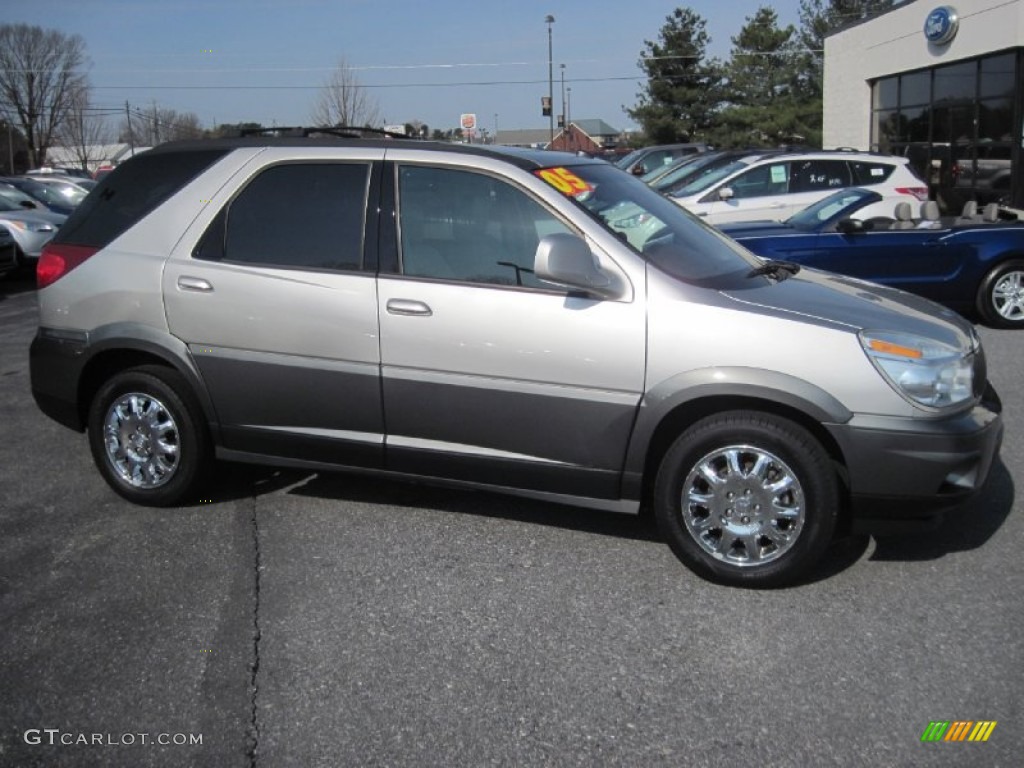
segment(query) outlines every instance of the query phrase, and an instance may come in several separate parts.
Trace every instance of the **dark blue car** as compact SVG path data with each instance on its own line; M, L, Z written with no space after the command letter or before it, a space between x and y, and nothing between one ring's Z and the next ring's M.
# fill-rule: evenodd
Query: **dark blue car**
M786 261L868 280L922 295L966 314L977 314L989 325L1008 328L1024 327L1024 221L1001 221L991 209L984 215L965 215L947 218L911 219L905 208L888 216L870 216L888 208L879 194L859 187L841 190L782 222L756 222L722 225L720 229L763 258Z

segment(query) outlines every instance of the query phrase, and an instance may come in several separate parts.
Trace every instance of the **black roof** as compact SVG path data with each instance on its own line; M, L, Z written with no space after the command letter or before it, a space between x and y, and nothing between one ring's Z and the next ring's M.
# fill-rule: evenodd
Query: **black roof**
M228 151L239 148L258 147L364 147L418 150L484 156L503 160L526 170L549 167L570 162L574 165L589 164L604 165L603 161L565 152L476 144L460 144L412 139L386 138L341 138L321 136L310 137L292 136L243 136L228 138L204 139L168 142L147 150L147 154L160 154L211 150Z

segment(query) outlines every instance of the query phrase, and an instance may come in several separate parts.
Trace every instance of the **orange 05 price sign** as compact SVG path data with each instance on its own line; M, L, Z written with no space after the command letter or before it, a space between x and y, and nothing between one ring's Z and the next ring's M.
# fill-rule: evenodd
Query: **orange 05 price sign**
M592 191L592 186L564 167L559 167L539 170L534 172L537 176L565 195L570 196L576 196L582 193Z

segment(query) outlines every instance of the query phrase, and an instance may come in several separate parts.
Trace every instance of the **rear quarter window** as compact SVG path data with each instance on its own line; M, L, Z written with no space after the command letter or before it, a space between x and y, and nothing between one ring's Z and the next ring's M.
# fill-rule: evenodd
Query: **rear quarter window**
M854 185L861 186L876 184L886 181L893 172L896 166L890 164L856 161L850 163Z
M54 242L103 248L147 215L226 154L228 149L217 149L170 152L144 153L130 159L104 178L73 212L54 238Z

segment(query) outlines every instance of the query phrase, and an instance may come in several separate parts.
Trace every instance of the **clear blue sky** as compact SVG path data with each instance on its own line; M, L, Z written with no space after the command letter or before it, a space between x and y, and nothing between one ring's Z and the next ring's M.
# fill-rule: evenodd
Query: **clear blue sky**
M29 23L83 36L87 45L95 104L123 109L126 99L135 107L158 105L197 114L203 124L248 121L282 125L307 124L318 89L343 55L375 97L382 115L392 124L420 120L435 128L457 127L460 113L476 113L480 127L505 129L546 127L548 120L540 115L540 97L547 92L548 62L547 14L554 15L553 48L556 113L561 111L559 64L564 63L573 119L602 118L618 129L632 127L621 107L634 105L642 78L636 63L647 39L653 40L676 3L640 0L610 4L577 0L463 0L138 0L3 0L2 23ZM695 0L678 5L691 8L708 20L711 56L727 57L733 37L762 4L774 7L782 24L798 24L798 0Z

